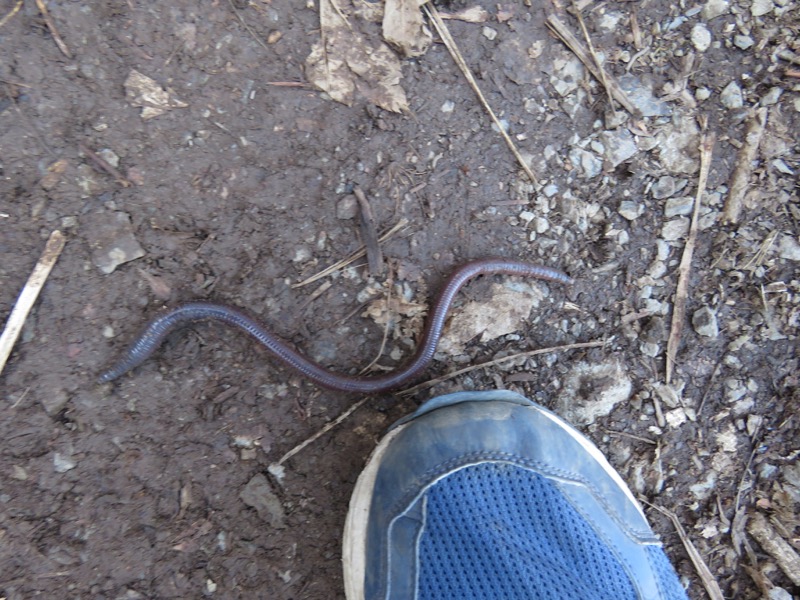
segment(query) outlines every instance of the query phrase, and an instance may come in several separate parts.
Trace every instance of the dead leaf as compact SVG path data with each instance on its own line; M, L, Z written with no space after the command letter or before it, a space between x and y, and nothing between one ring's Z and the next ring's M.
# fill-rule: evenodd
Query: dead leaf
M424 23L420 7L428 0L386 0L382 26L384 39L399 50L405 57L412 57L424 54L427 50L432 40L432 35Z
M399 84L401 78L400 61L386 44L370 45L362 34L354 30L333 5L331 0L320 0L321 41L314 45L306 61L306 74L308 81L319 89L328 93L336 101L351 106L357 92L379 107L394 112L401 112L409 109L404 90Z
M159 86L156 81L133 69L124 83L127 98L131 105L137 107L142 107L141 117L146 120L159 116L174 108L183 108L189 105L172 97L168 91Z

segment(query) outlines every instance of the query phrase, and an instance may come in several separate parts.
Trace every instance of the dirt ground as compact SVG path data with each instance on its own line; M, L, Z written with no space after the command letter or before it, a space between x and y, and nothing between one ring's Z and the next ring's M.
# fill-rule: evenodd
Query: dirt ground
M321 34L316 2L264 1L50 1L49 14L71 57L60 50L35 1L1 0L0 44L0 317L8 316L51 231L61 229L68 241L0 379L4 403L0 431L0 598L342 598L340 539L351 489L367 457L389 424L434 394L465 389L514 388L569 418L603 450L643 502L692 598L706 597L699 575L672 521L652 506L672 511L727 598L798 597L798 581L774 547L800 551L800 404L797 339L800 304L797 179L800 123L798 12L792 0L585 2L582 14L595 49L643 114L611 109L605 91L544 24L552 11L582 40L578 20L560 7L478 1L489 14L484 22L446 21L476 79L541 183L529 181L436 34L427 53L401 62L408 111L398 114L377 108L359 94L348 107L305 84L305 61ZM321 390L278 365L249 339L220 325L198 324L173 335L152 359L113 385L95 381L158 308L191 299L212 299L247 308L310 356L345 373L369 364L380 350L385 327L362 313L369 302L428 303L445 276L459 263L484 256L512 257L563 269L577 279L573 287L537 283L525 289L536 298L530 317L503 334L487 335L438 355L427 377L536 348L605 341L605 345L518 358L416 391L370 399L339 425L284 462L282 478L268 467L360 399L356 396ZM355 184L368 195L381 231L407 219L408 224L381 246L390 271L370 280L363 261L306 287L292 285L348 256L362 244L349 193ZM666 384L666 351L679 273L699 178L700 118L716 138L701 204L681 339L670 384ZM399 311L379 364L393 366L408 356L420 321ZM470 283L458 302L501 313L497 289L522 285L501 276ZM145 120L130 82L136 71L164 95L163 113ZM740 168L746 185L741 216L732 223L723 219ZM379 26L348 15L366 35L380 37ZM91 151L118 168L118 177L99 167ZM453 2L438 9L454 12L474 4Z

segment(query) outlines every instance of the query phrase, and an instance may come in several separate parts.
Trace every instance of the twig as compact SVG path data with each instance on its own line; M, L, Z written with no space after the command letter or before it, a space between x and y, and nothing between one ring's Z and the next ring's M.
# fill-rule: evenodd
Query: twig
M110 175L121 185L126 188L130 186L131 182L127 179L113 166L100 156L87 147L83 142L79 142L79 149L100 169Z
M293 288L298 288L310 284L335 272L346 267L367 254L363 246L344 260L340 261L318 273L302 281L291 286ZM379 238L379 242L384 242L393 236L402 229L408 225L409 221L403 218L396 224Z
M338 417L325 425L318 431L304 441L293 448L286 453L275 463L271 467L280 466L299 452L345 420L369 400L372 396L366 396L354 404Z
M607 94L611 111L615 112L613 96L607 80L607 75L599 58L595 50L580 9L578 8L577 3L573 2L573 13L576 17L578 21L585 40L597 71L600 76L600 82Z
M0 21L0 27L2 27L16 14L17 14L23 5L24 0L17 0L15 5Z
M800 586L800 557L790 544L785 541L770 524L764 515L760 513L755 513L748 524L747 531L769 555L773 557L787 577L793 582L795 586Z
M384 268L384 262L379 242L375 217L370 203L360 186L355 184L353 192L358 201L359 207L360 221L362 240L364 244L368 262L370 276L377 277L383 274Z
M268 46L260 39L252 29L246 22L234 5L233 0L227 0L233 12L240 23L245 29L255 40L264 50L269 50Z
M662 507L645 501L646 504L657 510L669 518L672 522L709 596L713 600L723 600L723 595L718 583L714 577L697 549L687 535L676 514Z
M765 106L757 109L748 123L744 142L737 155L736 164L729 183L729 191L723 213L723 222L734 224L738 222L753 169L753 162L756 158L758 149L768 118L768 110Z
M569 350L604 346L611 341L610 338L591 342L577 343L534 350L515 354L468 367L456 371L440 377L418 384L399 393L401 395L409 395L423 389L429 388L439 383L469 372L476 370L490 367L523 357L530 357L553 352L561 352Z
M56 230L50 235L43 252L22 290L10 315L0 339L0 374L1 374L29 313L48 277L51 270L64 247L66 239L60 231Z
M501 123L480 89L471 71L465 61L441 16L436 8L432 3L428 2L422 6L433 23L439 35L453 58L494 123L504 140L522 168L534 184L539 184L538 180L530 167L521 155L515 144Z
M597 80L606 85L613 97L632 115L638 117L639 112L619 85L614 77L600 67L596 66L590 54L580 41L574 36L567 26L555 14L547 17L546 23L554 33L581 61Z
M700 170L689 232L682 256L678 271L678 280L674 299L670 333L667 345L666 370L665 383L670 384L675 360L685 320L685 311L692 260L697 238L699 210L707 182L712 155L715 137L712 133L705 133L701 139L700 150Z
M311 86L307 83L302 82L276 81L269 81L264 83L264 85L272 86L277 87L287 87L308 88Z
M36 4L39 9L46 24L51 33L55 42L59 49L67 58L72 59L72 54L61 37L50 15L44 0L36 0Z
M391 306L392 294L392 290L394 283L393 271L390 269L390 275L386 283L387 287L386 298L386 308L387 316L380 347L375 357L360 373L362 375L370 371L382 356L385 349L392 322Z

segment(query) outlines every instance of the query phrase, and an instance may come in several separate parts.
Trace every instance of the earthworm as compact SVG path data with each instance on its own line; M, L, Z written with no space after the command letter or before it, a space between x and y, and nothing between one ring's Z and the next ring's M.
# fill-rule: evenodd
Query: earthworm
M378 376L353 376L332 372L294 350L289 344L272 333L254 317L235 307L204 301L184 302L151 320L115 365L100 375L99 383L109 382L141 364L155 352L170 333L188 323L206 320L215 320L237 327L253 337L282 362L320 386L341 391L371 394L397 388L421 375L432 359L444 325L446 316L457 293L468 281L479 275L502 274L534 278L567 284L573 283L573 279L561 271L551 268L503 258L489 258L469 262L456 269L447 280L435 302L414 356L401 368Z

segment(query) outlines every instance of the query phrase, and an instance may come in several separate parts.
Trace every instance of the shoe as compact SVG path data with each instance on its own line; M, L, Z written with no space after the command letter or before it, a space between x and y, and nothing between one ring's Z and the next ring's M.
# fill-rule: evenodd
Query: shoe
M343 555L345 591L348 600L412 600L633 599L686 600L686 594L633 494L599 451L587 438L553 413L513 392L460 392L435 398L395 425L376 448L355 487L345 525Z

